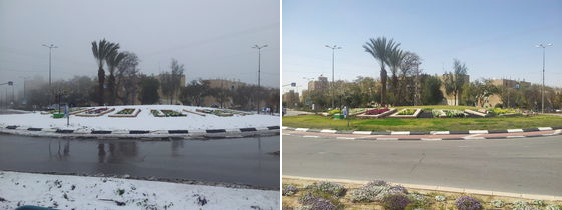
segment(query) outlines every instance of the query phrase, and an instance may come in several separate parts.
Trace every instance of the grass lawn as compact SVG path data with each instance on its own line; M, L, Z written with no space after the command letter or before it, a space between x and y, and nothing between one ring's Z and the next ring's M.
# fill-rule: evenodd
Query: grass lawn
M324 129L347 130L376 131L453 131L476 130L486 130L507 129L528 128L562 126L562 117L545 115L533 116L504 117L484 118L442 118L420 119L399 119L395 118L373 119L351 119L348 128L346 120L334 120L328 117L317 115L304 115L302 116L291 116L283 117L282 122L283 126L287 126L297 128L311 128Z

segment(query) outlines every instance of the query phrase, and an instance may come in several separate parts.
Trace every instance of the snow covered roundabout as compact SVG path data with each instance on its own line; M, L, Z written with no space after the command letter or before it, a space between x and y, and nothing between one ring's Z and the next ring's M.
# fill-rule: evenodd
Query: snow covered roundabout
M54 113L44 112L33 112L22 114L16 114L0 115L0 133L33 136L84 138L148 138L152 139L167 138L182 138L186 139L209 138L240 137L263 135L279 135L280 129L280 117L272 115L260 115L253 113L224 109L175 105L136 105L130 106L85 107L69 109L69 125L66 118Z
M46 206L58 209L279 209L279 191L275 191L251 189L240 189L223 187L149 181L114 178L59 175L50 175L0 171L0 209L14 209L19 206L24 205Z

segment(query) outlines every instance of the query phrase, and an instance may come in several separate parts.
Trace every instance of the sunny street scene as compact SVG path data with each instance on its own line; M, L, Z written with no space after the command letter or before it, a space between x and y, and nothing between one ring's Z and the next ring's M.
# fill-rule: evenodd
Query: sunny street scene
M306 1L283 1L282 133L283 137L282 162L282 209L560 209L562 197L562 135L562 45L562 4L557 1Z

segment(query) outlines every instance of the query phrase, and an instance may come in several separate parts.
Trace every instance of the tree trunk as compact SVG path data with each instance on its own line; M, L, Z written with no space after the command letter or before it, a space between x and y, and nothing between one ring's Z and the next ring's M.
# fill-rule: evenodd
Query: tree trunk
M98 97L99 104L97 105L103 106L104 102L104 87L105 77L105 73L102 67L99 67L98 72L98 91L99 91L98 95L99 99Z
M386 90L387 74L385 69L383 68L385 67L381 67L381 74L380 72L381 80L381 86L382 84L381 91L381 105L383 108L386 104Z

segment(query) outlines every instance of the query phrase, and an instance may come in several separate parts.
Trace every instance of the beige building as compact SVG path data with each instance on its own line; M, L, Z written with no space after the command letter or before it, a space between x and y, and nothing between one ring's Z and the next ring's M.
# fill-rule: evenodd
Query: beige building
M209 88L218 88L223 89L234 90L242 86L244 86L247 84L242 82L233 80L219 79L210 79L205 81L209 82ZM209 106L216 105L220 107L220 100L217 98L213 96L208 96L203 99L202 107L203 106ZM224 107L229 107L233 106L233 100L229 97L224 100L222 106Z
M508 89L518 89L531 86L531 82L513 80L507 79L494 79L490 81L492 84L497 86L500 87L504 87ZM499 95L495 94L489 97L487 101L483 102L482 106L487 108L488 107L494 107L498 104L502 103L501 97Z
M295 90L290 90L290 91L283 94L282 97L282 101L285 102L288 107L292 107L296 106L297 102L298 104L300 100L299 95L299 93L294 91Z
M309 81L308 86L308 91L327 91L329 88L329 84L328 79L327 77L319 76L317 81Z

